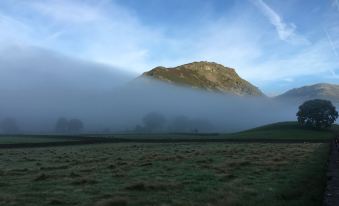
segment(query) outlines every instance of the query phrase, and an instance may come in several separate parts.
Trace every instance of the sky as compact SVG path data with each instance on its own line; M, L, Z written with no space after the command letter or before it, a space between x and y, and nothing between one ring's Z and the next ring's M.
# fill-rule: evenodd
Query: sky
M171 67L195 61L213 61L235 69L240 76L257 86L268 95L276 95L294 87L322 82L339 84L339 0L208 0L95 0L0 0L0 54L4 54L10 48L22 51L32 47L55 52L68 57L106 65L113 70L119 69L137 76L157 66Z

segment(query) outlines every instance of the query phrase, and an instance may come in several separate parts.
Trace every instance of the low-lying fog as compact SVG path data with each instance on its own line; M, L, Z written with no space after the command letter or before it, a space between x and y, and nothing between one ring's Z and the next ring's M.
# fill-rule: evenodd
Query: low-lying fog
M139 79L135 80L136 76L102 65L68 58L52 52L33 48L11 48L0 52L0 122L2 126L2 132L39 133L55 133L57 119L63 117L68 121L72 119L79 119L83 124L83 129L75 132L122 132L126 131L151 132L232 132L274 122L294 120L298 105L279 102L268 98L238 97L213 93L178 87L154 81ZM13 124L17 125L16 129Z

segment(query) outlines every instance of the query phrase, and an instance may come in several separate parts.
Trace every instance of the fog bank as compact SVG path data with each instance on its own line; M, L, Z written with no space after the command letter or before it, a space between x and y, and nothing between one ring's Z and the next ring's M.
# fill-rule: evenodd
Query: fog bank
M155 81L140 79L136 80L134 76L125 72L102 65L73 59L56 54L52 52L38 49L16 48L1 51L0 60L0 120L8 118L16 119L20 133L54 133L55 125L59 117L80 119L84 124L84 128L81 132L92 132L143 131L147 126L144 120L146 115L150 113L160 114L164 119L163 125L152 132L182 131L187 132L232 132L274 122L294 120L297 109L297 105L289 103L284 103L267 98L239 97L202 91L193 89L179 87ZM188 125L186 129L179 125Z

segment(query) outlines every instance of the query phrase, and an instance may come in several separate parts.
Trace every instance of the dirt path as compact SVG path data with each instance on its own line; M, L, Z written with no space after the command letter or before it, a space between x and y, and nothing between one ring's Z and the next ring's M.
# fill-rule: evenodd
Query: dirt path
M65 146L84 145L92 144L115 143L227 143L231 144L246 143L292 143L290 144L297 143L329 143L329 140L306 140L284 139L220 139L222 138L216 139L207 138L203 139L139 139L117 138L90 137L77 137L76 140L73 136L73 139L68 141L47 142L29 143L0 144L0 149L28 148L45 147Z
M339 206L339 139L336 139L331 145L331 150L329 160L329 166L327 176L328 180L327 182L327 186L324 199L324 206Z

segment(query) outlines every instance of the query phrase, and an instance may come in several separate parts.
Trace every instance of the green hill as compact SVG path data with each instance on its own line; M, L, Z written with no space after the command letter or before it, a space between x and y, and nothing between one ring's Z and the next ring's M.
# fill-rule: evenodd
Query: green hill
M84 136L73 139L68 136L38 135L33 136L0 136L0 144L19 143L30 143L53 142L72 140L81 141L81 137L85 140L91 139L95 144L96 138L103 137L113 140L121 140L145 142L160 141L169 142L178 140L181 141L187 140L189 141L200 140L208 142L210 140L214 140L219 141L220 139L224 139L232 141L234 140L241 139L241 141L256 142L256 140L291 140L306 141L311 140L320 141L329 140L339 133L339 125L333 125L332 128L319 130L303 128L298 125L297 122L280 122L259 127L248 130L235 133L134 133L98 134L84 135Z
M329 129L315 130L316 129L303 128L298 125L297 122L279 122L281 123L276 123L259 127L252 129L236 133L230 134L225 135L226 138L237 138L270 139L296 139L313 140L320 139L318 140L330 139L334 137L334 132L338 131L338 126L336 125Z
M279 122L247 130L234 133L134 133L118 134L114 134L114 138L122 139L137 140L155 140L157 141L162 140L166 141L177 140L197 140L195 139L204 140L216 140L221 139L234 140L241 139L241 141L245 141L266 140L291 140L306 141L311 140L318 141L329 140L333 138L335 134L339 134L339 125L333 125L332 128L319 130L313 129L303 128L298 125L297 122Z
M195 62L183 65L172 68L161 67L157 67L143 74L142 77L144 77L166 82L178 85L201 89L209 91L225 93L241 96L265 96L259 89L247 81L241 78L235 71L235 70L216 63L210 62Z

